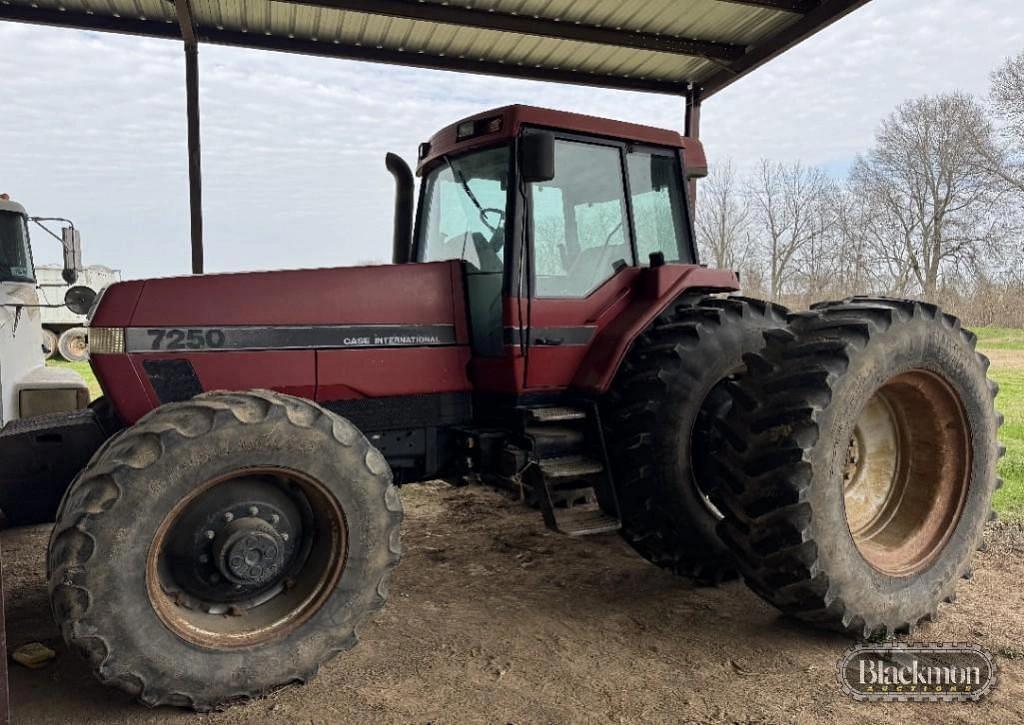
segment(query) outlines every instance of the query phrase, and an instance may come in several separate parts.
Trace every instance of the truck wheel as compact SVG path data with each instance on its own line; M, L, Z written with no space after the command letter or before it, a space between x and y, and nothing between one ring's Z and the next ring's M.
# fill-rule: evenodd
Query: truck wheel
M75 327L64 331L59 337L57 343L57 348L64 359L73 362L80 362L88 360L87 329L82 327Z
M57 349L58 338L56 334L51 330L43 327L42 334L42 349L45 361L46 360L52 359Z
M606 440L626 539L641 555L660 566L703 583L715 583L737 575L731 555L714 531L720 515L716 507L715 481L707 466L715 454L708 448L711 423L730 403L723 386L744 371L742 355L764 347L763 331L785 325L785 308L768 303L735 296L722 298L700 297L684 299L662 314L634 344L618 372L605 405Z
M402 507L386 460L352 424L308 401L267 391L239 393L213 392L158 408L111 440L76 478L63 503L48 552L49 591L54 616L69 647L85 655L98 679L131 693L147 706L174 705L206 710L266 694L289 683L309 681L326 659L357 644L357 628L385 603L389 576L399 560Z
M868 637L912 630L922 620L934 617L940 600L952 601L957 580L969 574L969 561L981 544L984 525L990 518L1000 448L996 431L1001 422L992 405L998 387L986 379L988 361L975 351L975 337L933 305L903 300L855 298L792 316L789 331L771 334L764 354L748 359L749 374L732 388L734 403L722 427L724 455L719 458L724 519L719 532L737 556L744 577L753 590L787 614Z

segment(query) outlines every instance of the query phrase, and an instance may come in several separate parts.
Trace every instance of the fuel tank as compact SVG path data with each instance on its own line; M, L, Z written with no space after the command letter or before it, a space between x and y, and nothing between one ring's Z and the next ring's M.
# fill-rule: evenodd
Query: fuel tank
M91 317L91 363L103 390L129 425L159 404L187 399L206 390L267 388L342 408L349 418L376 417L376 430L393 417L393 428L406 427L417 415L433 422L470 394L467 370L470 354L461 263L448 262L195 276L123 282L108 287Z

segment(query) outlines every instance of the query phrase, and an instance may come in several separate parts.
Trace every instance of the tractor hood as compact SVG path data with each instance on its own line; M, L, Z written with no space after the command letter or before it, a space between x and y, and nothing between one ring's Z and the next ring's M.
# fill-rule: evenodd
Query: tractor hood
M328 403L366 398L417 396L446 403L452 395L469 389L467 369L469 350L460 261L432 263L197 276L124 282L110 285L98 302L90 322L90 361L104 390L125 422L133 422L157 405L187 399L207 390L267 388Z
M424 326L449 328L446 336L454 341L465 321L461 309L461 272L458 261L435 263L191 276L124 282L111 285L100 300L89 323L94 327L126 328L127 338L137 338L132 331L153 328L245 328L394 326L412 329ZM225 347L236 349L249 346L226 329ZM127 352L140 352L137 339ZM255 345L263 335L255 335Z

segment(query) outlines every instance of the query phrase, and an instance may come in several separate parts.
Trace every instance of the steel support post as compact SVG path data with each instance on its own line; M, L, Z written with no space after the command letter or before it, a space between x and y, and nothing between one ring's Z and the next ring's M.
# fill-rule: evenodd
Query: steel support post
M193 274L202 274L204 269L201 156L198 74L198 43L185 41L185 53L188 150L189 189L191 232L191 257Z
M686 136L696 140L700 140L701 90L696 87L691 87L686 96L684 126ZM691 218L695 220L697 193L697 179L690 179L688 183L688 193L690 206Z

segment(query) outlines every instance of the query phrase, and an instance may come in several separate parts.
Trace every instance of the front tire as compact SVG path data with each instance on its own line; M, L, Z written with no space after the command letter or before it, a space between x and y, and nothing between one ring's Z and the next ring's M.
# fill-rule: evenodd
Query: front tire
M952 601L958 579L969 575L969 564L991 516L991 496L999 484L995 469L1001 450L996 437L1000 419L992 408L997 387L986 379L987 360L975 351L975 337L933 305L907 300L858 298L815 306L810 312L792 315L788 330L770 335L764 355L748 357L748 375L733 387L734 404L721 429L725 454L719 458L725 519L718 530L735 553L749 587L785 613L866 637L911 631L920 621L934 617L940 601Z
M714 503L716 483L709 464L715 455L708 436L714 420L730 405L723 386L744 372L743 355L763 348L765 331L784 325L786 311L782 306L741 297L700 297L683 299L657 318L632 347L615 379L605 404L606 439L623 523L623 535L638 552L653 563L708 585L737 576L732 556L715 532L719 514Z
M401 503L385 459L353 425L307 400L265 391L241 393L213 392L156 409L106 444L71 485L60 510L47 557L52 610L68 646L84 655L100 681L122 688L147 705L178 705L204 710L263 695L289 683L309 681L324 660L355 645L359 625L386 602L388 579L400 556Z

